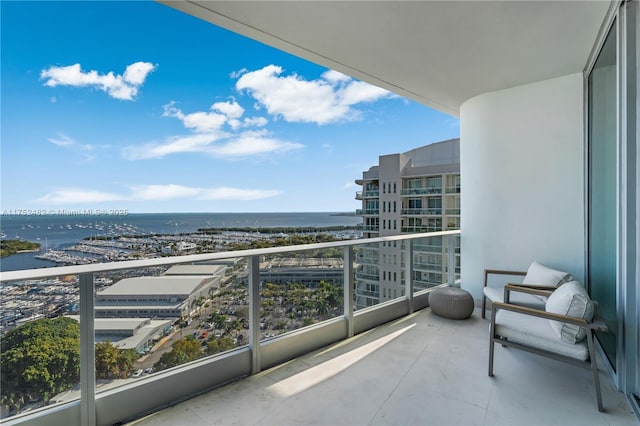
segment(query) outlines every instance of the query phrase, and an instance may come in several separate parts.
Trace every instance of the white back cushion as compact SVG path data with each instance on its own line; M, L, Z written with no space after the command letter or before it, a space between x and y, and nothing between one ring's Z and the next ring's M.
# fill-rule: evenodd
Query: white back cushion
M548 286L558 286L573 280L572 276L566 272L555 270L547 267L539 263L534 261L530 266L525 277L522 282L522 284Z
M583 286L577 281L572 281L559 287L550 295L546 303L545 311L575 318L580 318L589 321L593 318L594 312L594 305ZM551 327L564 342L574 344L585 338L587 332L584 328L577 325L550 320Z

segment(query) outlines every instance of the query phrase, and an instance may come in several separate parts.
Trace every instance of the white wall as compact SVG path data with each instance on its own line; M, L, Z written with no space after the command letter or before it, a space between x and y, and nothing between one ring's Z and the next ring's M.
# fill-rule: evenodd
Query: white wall
M584 201L583 90L583 76L579 73L558 78L480 95L466 101L461 108L461 219L462 287L470 291L477 300L481 297L484 268L526 270L531 261L536 260L551 267L567 271L584 283Z

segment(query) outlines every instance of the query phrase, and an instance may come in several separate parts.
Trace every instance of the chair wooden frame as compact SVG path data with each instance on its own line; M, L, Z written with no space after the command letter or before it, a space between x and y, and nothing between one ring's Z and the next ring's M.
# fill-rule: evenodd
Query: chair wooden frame
M604 412L602 401L598 370L596 360L596 355L594 343L594 336L596 331L607 331L607 326L600 317L596 306L594 320L589 322L585 320L507 303L493 302L492 307L492 314L490 330L489 360L488 375L493 378L494 350L494 344L498 343L506 347L512 347L543 356L578 366L591 369L594 377L598 410ZM585 328L589 357L585 362L564 355L514 342L496 334L495 320L498 309L507 310L522 314L581 326ZM511 291L522 292L544 296L550 295L552 291L548 290L541 290L537 287L530 287L526 285L506 284L505 289L505 302L507 302Z

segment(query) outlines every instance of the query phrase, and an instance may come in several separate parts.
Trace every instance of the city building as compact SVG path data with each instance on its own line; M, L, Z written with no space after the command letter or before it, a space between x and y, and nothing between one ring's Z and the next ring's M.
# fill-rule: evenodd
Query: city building
M173 271L182 271L186 275L165 275L154 277L138 277L122 279L108 288L96 294L95 307L95 318L175 318L188 317L198 309L197 302L200 297L208 297L213 290L218 287L226 269L224 265L177 265ZM204 267L210 272L206 275L200 275ZM194 275L189 274L194 271Z
M262 282L278 284L297 283L303 284L309 287L314 288L322 281L341 286L344 280L343 261L341 258L314 258L279 257L261 261L260 263L260 278Z
M172 320L153 320L149 318L96 318L94 322L95 336L95 343L109 341L115 346L120 349L134 349L140 353L144 353L151 349L155 340L159 339L171 330L172 324ZM79 322L81 318L77 315L69 315L68 317L72 318Z
M363 216L363 237L382 237L406 233L429 232L460 229L460 139L452 139L417 148L404 153L379 156L379 163L363 173L362 179L355 181L364 188L356 194L356 199L362 200L362 208L355 213ZM360 308L374 305L382 301L391 300L404 295L403 251L397 240L374 244L363 245L358 250L356 276L356 306ZM414 245L414 286L420 290L444 283L447 265L442 262L445 247L442 243L442 237L433 237Z

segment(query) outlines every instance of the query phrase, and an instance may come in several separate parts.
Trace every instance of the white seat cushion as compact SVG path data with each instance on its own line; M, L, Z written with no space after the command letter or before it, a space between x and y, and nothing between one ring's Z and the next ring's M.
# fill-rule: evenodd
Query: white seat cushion
M561 286L550 295L546 303L545 311L575 318L580 318L590 322L594 314L594 305L583 286L578 281L572 281ZM580 341L584 339L586 335L586 329L577 325L550 320L551 327L564 342L572 344Z
M537 309L544 309L545 307L546 298L540 298L540 296L511 291L509 297L510 303ZM500 288L484 287L483 290L484 295L492 302L504 302L504 288Z
M496 334L514 342L584 361L589 358L588 348L585 340L574 344L570 344L562 341L551 327L549 320L542 318L517 313L500 309L496 314L495 322L496 326L495 330Z

